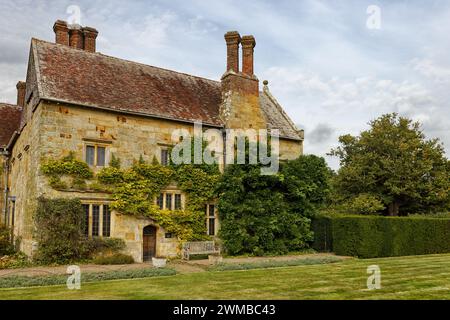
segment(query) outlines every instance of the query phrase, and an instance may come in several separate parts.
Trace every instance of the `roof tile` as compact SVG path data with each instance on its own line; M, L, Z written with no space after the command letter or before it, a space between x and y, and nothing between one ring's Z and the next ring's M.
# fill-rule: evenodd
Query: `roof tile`
M200 121L205 124L223 126L219 116L220 105L222 101L221 88L221 82L120 59L97 53L88 52L61 45L33 39L32 45L37 63L37 78L40 98L126 112L130 112L182 121ZM260 103L270 127L280 129L282 138L300 139L295 127L274 99L261 93Z
M22 109L18 106L4 103L0 103L0 147L5 147L10 140L14 132L19 129L20 122Z

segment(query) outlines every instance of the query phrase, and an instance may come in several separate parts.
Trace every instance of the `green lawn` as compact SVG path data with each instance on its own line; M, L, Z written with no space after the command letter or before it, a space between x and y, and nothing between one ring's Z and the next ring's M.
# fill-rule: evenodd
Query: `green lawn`
M293 267L237 271L202 272L155 278L108 281L82 284L81 290L72 291L63 286L38 287L22 289L0 289L0 299L450 299L450 254L440 255L418 256L361 260L351 259L336 263L321 265L297 266ZM366 272L368 265L377 264L381 269L381 279L382 289L367 291L366 282L368 276Z

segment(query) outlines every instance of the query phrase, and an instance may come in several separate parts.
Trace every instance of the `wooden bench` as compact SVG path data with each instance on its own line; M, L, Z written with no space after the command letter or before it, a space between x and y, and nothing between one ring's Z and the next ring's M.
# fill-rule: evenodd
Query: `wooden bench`
M182 258L185 260L189 260L190 256L190 255L211 254L220 254L220 249L216 247L215 242L213 241L195 241L193 242L187 242L183 243L182 248Z

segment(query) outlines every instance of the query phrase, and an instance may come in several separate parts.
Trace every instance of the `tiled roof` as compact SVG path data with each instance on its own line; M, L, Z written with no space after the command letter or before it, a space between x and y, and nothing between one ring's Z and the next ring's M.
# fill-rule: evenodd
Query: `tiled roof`
M221 82L111 57L98 53L91 53L66 46L33 39L32 48L36 65L37 82L40 98L101 108L166 118L181 121L201 121L205 124L219 126L223 125L219 117L221 98ZM300 139L298 134L273 101L261 94L261 103L270 127L280 128L282 136L294 139Z
M14 131L18 130L20 122L22 109L19 106L10 104L0 103L0 147L5 147L8 143L13 135Z
M221 101L220 83L206 79L137 63L110 57L97 53L91 53L66 46L53 44L33 39L33 46L36 51L39 74L38 79L41 98L48 98L86 105L145 114L188 121L202 121L209 124L220 125L220 121L218 117L218 107Z

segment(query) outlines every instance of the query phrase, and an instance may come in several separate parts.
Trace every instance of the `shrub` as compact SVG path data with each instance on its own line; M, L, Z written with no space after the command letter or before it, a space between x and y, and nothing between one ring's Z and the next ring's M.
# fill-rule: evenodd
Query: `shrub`
M31 264L27 257L24 253L20 252L10 255L6 255L0 258L0 269L5 269L22 268L26 267L31 266Z
M11 229L8 227L2 224L0 224L0 256L13 254L15 252L13 244L11 242Z
M85 244L83 232L85 223L84 212L81 203L79 199L46 199L42 197L38 199L38 207L35 216L36 232L36 236L38 243L38 250L35 258L38 262L45 263L65 263L81 259L85 250L84 244Z
M124 254L120 253L115 253L115 254L103 256L99 256L92 261L96 264L103 265L115 265L126 264L130 264L134 263L134 258L129 255Z
M325 247L329 248L338 255L356 256L364 258L399 256L429 254L450 253L450 219L419 217L391 217L369 216L338 216L334 217L317 217L313 224L315 235L314 247L319 250Z
M96 255L110 255L116 253L125 248L125 243L123 239L113 238L106 238L95 237L91 238L86 238L83 240L84 244L83 246L84 250L83 257L92 257Z

